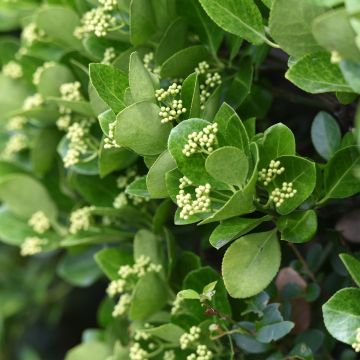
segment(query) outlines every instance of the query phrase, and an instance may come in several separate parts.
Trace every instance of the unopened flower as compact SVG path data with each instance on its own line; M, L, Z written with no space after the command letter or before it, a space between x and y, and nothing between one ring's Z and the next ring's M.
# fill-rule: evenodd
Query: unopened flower
M258 174L258 181L259 181L263 182L264 186L266 186L270 184L270 182L274 180L277 176L281 174L285 171L285 167L281 167L281 163L279 160L275 161L276 160L271 160L268 168L264 168L259 171Z
M196 326L192 326L189 331L189 332L183 334L180 338L180 347L182 350L186 349L190 346L191 346L199 340L201 332L201 330L200 328Z
M199 63L197 67L195 67L195 71L198 75L205 74L206 74L210 67L210 65L205 61L203 61Z
M81 86L80 82L76 81L75 82L65 83L60 86L60 91L61 97L63 100L72 101L80 101L82 97L81 94Z
M121 279L117 279L110 282L107 289L107 294L111 297L113 297L124 292L125 287L126 283L125 280Z
M2 154L3 157L7 159L11 159L13 156L21 151L26 149L29 145L27 137L23 134L21 133L17 133L12 136L11 136L6 144Z
M40 107L43 104L44 100L40 94L38 93L35 94L30 96L29 96L26 98L23 104L23 109L26 110L30 110L34 108Z
M111 63L116 57L116 53L114 48L113 47L109 47L108 49L107 47L104 53L103 58L101 62L103 64L111 64Z
M183 105L182 100L177 100L173 99L168 105L169 106L162 106L160 109L159 115L162 119L161 122L164 123L170 122L176 120L178 120L180 116L186 112L187 110Z
M217 123L213 123L208 125L202 130L198 132L193 132L188 135L188 141L184 146L182 151L184 155L188 157L195 153L200 153L202 152L206 154L210 154L214 149L214 147L217 141L216 135L218 131L218 127Z
M43 251L43 246L47 244L49 240L36 237L27 237L23 243L22 243L20 252L22 256L29 256L37 254Z
M292 182L283 182L281 188L276 188L271 192L270 199L274 202L276 207L280 207L284 202L287 199L294 197L297 192L297 190L292 188L294 187Z
M188 184L184 178L180 178L179 192L176 198L177 204L181 210L180 213L180 218L187 220L189 217L198 213L208 212L211 211L211 205L210 192L211 188L210 184L201 185L195 188L195 200L190 193L186 193L184 189Z
M11 118L10 118L6 126L6 129L9 131L14 131L23 129L24 126L27 122L27 118L23 116L16 116Z
M121 315L125 314L128 309L131 302L131 295L124 293L126 294L121 295L121 296L118 302L115 306L113 310L112 315L114 317L123 316Z
M145 54L143 58L144 67L150 72L156 75L159 75L160 73L160 68L159 66L155 66L154 61L154 53L152 52L148 52L150 53Z
M165 351L163 356L163 360L176 360L175 353L173 350L167 350L169 351Z
M9 62L3 66L2 71L3 74L8 77L15 79L21 78L23 75L23 71L21 65L14 61L11 61Z
M126 194L123 192L116 196L115 200L114 198L113 207L117 209L122 208L122 207L127 205L128 204L128 200Z
M187 356L186 360L209 360L213 359L213 355L212 351L208 349L206 345L199 344L196 349L196 353L193 353Z
M106 36L110 29L118 25L116 18L103 7L97 7L85 13L81 19L81 26L77 27L74 32L74 35L80 39L81 39L86 35L90 33L94 33L98 37L102 37Z
M96 207L92 206L88 206L86 207L80 208L72 212L70 216L70 226L69 231L71 234L75 234L81 230L88 230L90 226L91 222L91 213L94 209Z
M49 230L50 226L51 226L50 221L46 215L43 211L36 211L31 217L28 222L29 226L31 226L35 232L41 234Z
M31 46L35 41L40 40L45 36L45 32L42 30L38 29L35 23L31 23L24 27L24 28L22 32L22 37L27 44L27 45Z
M110 122L109 127L108 135L104 140L104 148L107 149L114 148L118 148L120 147L116 142L114 138L114 132L116 124L116 121L115 121L111 123Z
M69 127L71 122L71 115L70 115L67 114L59 116L59 117L56 122L56 125L58 129L63 131L68 130Z
M129 356L130 360L145 360L149 359L149 353L141 347L140 343L136 342L130 347L130 351Z
M356 335L354 343L353 342L352 347L355 351L356 352L360 352L360 327L356 329Z
M176 96L180 94L182 86L176 83L174 83L167 88L169 89L159 89L155 91L155 96L158 102L159 101L160 102L165 100L166 98L171 97L171 98Z
M33 75L33 79L32 80L34 85L38 85L40 81L41 76L44 71L44 70L56 65L56 63L54 62L45 62L43 65L38 67L35 71Z
M110 11L114 9L117 5L117 0L98 0L99 2L105 10Z

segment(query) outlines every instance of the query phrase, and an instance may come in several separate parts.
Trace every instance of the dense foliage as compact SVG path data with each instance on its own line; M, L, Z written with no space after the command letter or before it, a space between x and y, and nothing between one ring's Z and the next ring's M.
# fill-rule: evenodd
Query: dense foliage
M0 1L0 157L0 335L1 355L5 359L128 360L293 359L355 359L360 349L360 279L359 232L360 152L360 111L356 110L360 86L360 2L354 0L4 0Z

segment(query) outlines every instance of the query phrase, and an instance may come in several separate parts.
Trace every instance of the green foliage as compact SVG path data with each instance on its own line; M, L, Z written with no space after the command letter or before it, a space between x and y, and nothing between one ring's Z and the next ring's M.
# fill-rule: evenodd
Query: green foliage
M19 360L62 358L68 360L171 359L319 359L332 357L355 359L355 352L335 345L330 336L358 349L360 324L359 289L346 287L360 284L358 217L360 182L360 114L357 103L360 92L360 8L354 0L222 0L169 0L33 1L17 0L0 4L0 32L0 46L0 242L0 346L5 358ZM82 343L62 354L48 353L46 349L58 349L51 341L61 337L62 322L77 313L92 329L82 329ZM74 333L65 335L72 347L80 335L74 327ZM44 344L31 340L34 329L49 336L38 336ZM96 329L93 312L99 304ZM322 307L324 320L317 316Z

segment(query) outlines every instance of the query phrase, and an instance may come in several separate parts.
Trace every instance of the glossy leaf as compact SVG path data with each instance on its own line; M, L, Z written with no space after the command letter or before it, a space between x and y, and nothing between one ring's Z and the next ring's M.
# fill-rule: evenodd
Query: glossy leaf
M360 260L348 254L343 253L345 254L340 254L340 257L345 266L356 284L360 287Z
M257 233L244 236L234 242L227 250L224 256L222 266L222 272L226 288L230 295L235 298L246 298L257 294L267 287L278 271L281 257L279 245L275 231L268 231L270 232Z

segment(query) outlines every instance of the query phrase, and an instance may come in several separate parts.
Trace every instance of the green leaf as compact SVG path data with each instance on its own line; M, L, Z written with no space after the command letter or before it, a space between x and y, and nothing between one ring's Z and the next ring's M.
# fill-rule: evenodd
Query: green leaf
M197 292L191 289L187 289L180 291L177 295L177 297L180 299L187 299L200 300L200 294Z
M150 74L148 70L144 66L137 52L135 52L130 55L129 76L129 84L133 101L138 102L144 101L155 102L155 91L153 82Z
M127 168L137 160L138 156L134 153L124 148L115 148L105 149L102 143L99 152L98 164L99 170L99 174L102 178L113 172L117 170L122 170Z
M92 284L99 278L101 274L100 269L96 265L94 259L94 255L97 248L91 248L87 250L78 254L70 255L72 254L66 254L61 260L58 265L57 270L58 275L65 280L71 284L77 286L82 287L86 287Z
M171 323L167 323L153 328L143 330L152 336L156 337L167 342L176 345L174 346L179 346L180 344L180 338L185 332L182 328L176 325Z
M278 158L285 170L282 174L277 176L273 182L275 187L282 188L282 182L293 183L293 189L297 190L296 194L291 198L286 199L281 206L276 208L277 212L283 215L289 214L304 202L312 193L316 184L316 173L315 164L307 159L295 156L282 156Z
M137 320L145 320L158 311L162 309L167 302L168 296L168 290L166 285L163 281L157 274L153 273L148 273L140 279L137 284L134 290L131 303L130 308L129 318L134 321Z
M181 97L183 102L183 106L187 109L186 116L189 118L195 118L200 116L201 109L200 100L200 96L199 81L197 73L192 73L186 78L182 84Z
M281 240L285 240L294 243L302 243L311 240L315 234L317 230L317 216L315 211L311 210L295 212L285 216L280 217L276 224L278 228L281 232Z
M227 290L232 297L237 298L246 298L257 294L267 287L276 274L279 268L281 256L279 244L277 238L276 233L273 229L272 231L247 235L234 242L227 250L224 256L222 266L222 272L225 285Z
M216 292L211 302L213 307L223 314L231 315L231 309L225 287L221 278L217 271L208 266L196 270L190 271L186 276L183 282L182 289L191 289L197 293L201 294L205 286L212 282L217 281ZM199 322L205 320L204 309L200 302L197 300L184 300L181 305L183 310L187 313L197 318Z
M196 184L200 184L209 183L215 186L218 184L206 171L205 166L205 158L203 154L197 153L193 154L189 157L185 156L182 151L188 140L188 135L194 131L198 132L211 123L201 119L196 118L183 121L174 128L172 130L169 137L168 146L170 153L175 160L178 167L181 172L193 182Z
M235 108L239 107L244 100L250 92L253 79L253 67L251 59L249 56L245 56L240 60L239 65L239 70L231 84L230 88L226 96L226 100L229 104Z
M331 335L338 340L351 345L356 341L356 332L360 325L360 304L359 300L360 296L360 289L354 288L346 288L339 291L328 300L322 307L325 326Z
M290 129L282 123L278 123L268 128L264 133L263 140L259 148L260 156L260 160L259 167L261 168L269 166L270 161L284 155L295 155L295 139L294 135Z
M37 235L28 224L27 221L16 216L6 209L7 208L2 207L0 209L0 241L7 244L12 245L16 245L20 246L22 244L26 237L35 236Z
M0 198L14 214L22 218L30 218L35 212L40 210L44 212L50 220L55 220L57 216L57 209L46 188L41 183L27 175L11 174L0 178Z
M94 257L97 264L110 280L114 280L119 278L118 272L120 267L124 265L129 265L133 263L133 258L132 254L128 251L116 248L104 248L96 253Z
M329 11L318 17L314 20L312 28L315 39L321 46L330 51L335 51L343 58L356 61L360 59L360 49L356 46L356 42L355 40L356 34L351 25L347 11L344 9L338 9Z
M268 325L262 326L258 332L256 336L256 339L262 343L269 343L273 341L276 341L280 339L290 332L293 327L294 327L294 323L289 321L282 321L280 322Z
M83 343L71 349L66 355L65 360L82 360L94 358L99 359L105 359L112 354L112 353L108 346L102 342L94 341Z
M321 51L321 48L314 38L311 29L312 23L315 18L323 13L326 10L313 2L313 0L304 0L300 1L294 0L274 0L271 9L269 22L271 35L276 42L290 55L296 57L300 57L307 54Z
M126 108L117 115L117 119L115 131L115 140L119 145L130 148L135 152L142 155L155 155L160 153L165 150L168 138L171 128L171 124L162 124L159 114L160 109L157 105L147 102L139 102L141 103L136 103Z
M2 95L0 99L0 105L1 109L0 120L7 119L11 113L18 110L22 108L23 103L27 96L31 94L24 82L17 80L12 79L0 73L0 92Z
M286 72L285 77L297 86L306 91L312 93L321 93L334 91L351 92L353 91L346 82L337 64L332 64L330 61L330 54L322 52L320 53L309 54L302 57Z
M258 219L254 218L235 218L223 221L215 229L211 234L209 240L210 244L217 249L219 249L235 239L249 232L258 226L265 221L271 220L271 216L264 216Z
M36 175L42 176L49 171L54 164L56 154L57 144L60 138L60 134L56 129L52 128L44 128L39 131L38 135L35 139L34 144L32 148L30 157L33 171ZM46 151L43 150L46 149Z
M211 153L207 158L205 164L206 169L209 174L217 180L226 183L226 184L242 186L245 182L248 175L249 165L247 157L243 151L236 147L232 146L226 146L218 149Z
M343 253L339 255L346 268L350 274L355 283L360 287L360 261L356 258L348 254Z
M324 176L325 186L325 197L319 203L323 203L331 198L345 198L354 195L360 191L360 182L355 172L360 164L360 155L358 146L350 146L336 152L325 168Z
M82 48L82 44L80 40L74 36L74 31L77 26L80 26L80 20L76 12L68 7L56 6L46 6L39 11L36 18L36 26L41 29L51 38L57 43L67 48L81 50Z
M100 64L90 64L89 68L90 80L92 84L95 88L97 92L100 97L116 114L125 108L126 106L124 102L124 95L125 91L128 86L128 79L125 73L110 65Z
M341 131L339 126L336 120L329 114L325 112L321 111L316 116L312 124L311 131L311 136L312 142L316 150L324 159L329 160L333 155L339 147L341 142Z
M144 176L136 179L126 187L126 193L130 195L137 196L145 198L149 198L150 196L146 184L146 177Z
M157 264L162 264L162 260L160 250L158 238L151 232L149 230L141 229L136 234L134 240L134 259L137 260L142 256L149 257L152 263Z
M177 18L170 24L164 33L157 48L155 53L155 57L156 63L161 64L174 54L184 48L186 44L187 40L187 26L182 18Z
M93 109L88 101L81 100L77 101L72 101L61 99L62 98L49 97L48 99L51 104L53 102L60 106L63 106L73 111L86 116L89 117L93 117L94 115Z
M194 29L199 36L202 43L206 43L209 47L211 54L215 56L220 45L224 35L220 28L208 17L206 13L203 9L198 1L188 0L182 0L182 5L178 10L183 14L186 19L189 26Z
M251 0L235 1L237 0L224 0L220 2L216 0L199 0L205 11L214 22L223 29L244 39L254 44L260 44L266 40L261 14L255 3Z
M357 94L360 94L360 63L348 60L342 60L339 65L343 75L346 81Z
M202 45L197 45L188 47L176 53L169 58L162 64L161 71L161 78L169 78L184 77L194 72L195 67L202 61L206 60L210 60L211 56L207 48Z
M152 198L164 198L168 197L168 192L166 186L166 181L165 176L167 172L175 168L176 164L174 160L171 156L167 149L166 151L161 154L150 168L148 173L146 177L146 185L149 192Z
M136 46L143 44L149 40L156 31L155 16L151 1L147 0L132 0L130 4L130 35L131 43Z
M60 97L60 86L65 83L74 82L74 77L71 71L65 66L60 64L55 65L44 69L41 74L37 88L39 93L45 98L52 96L55 97Z

